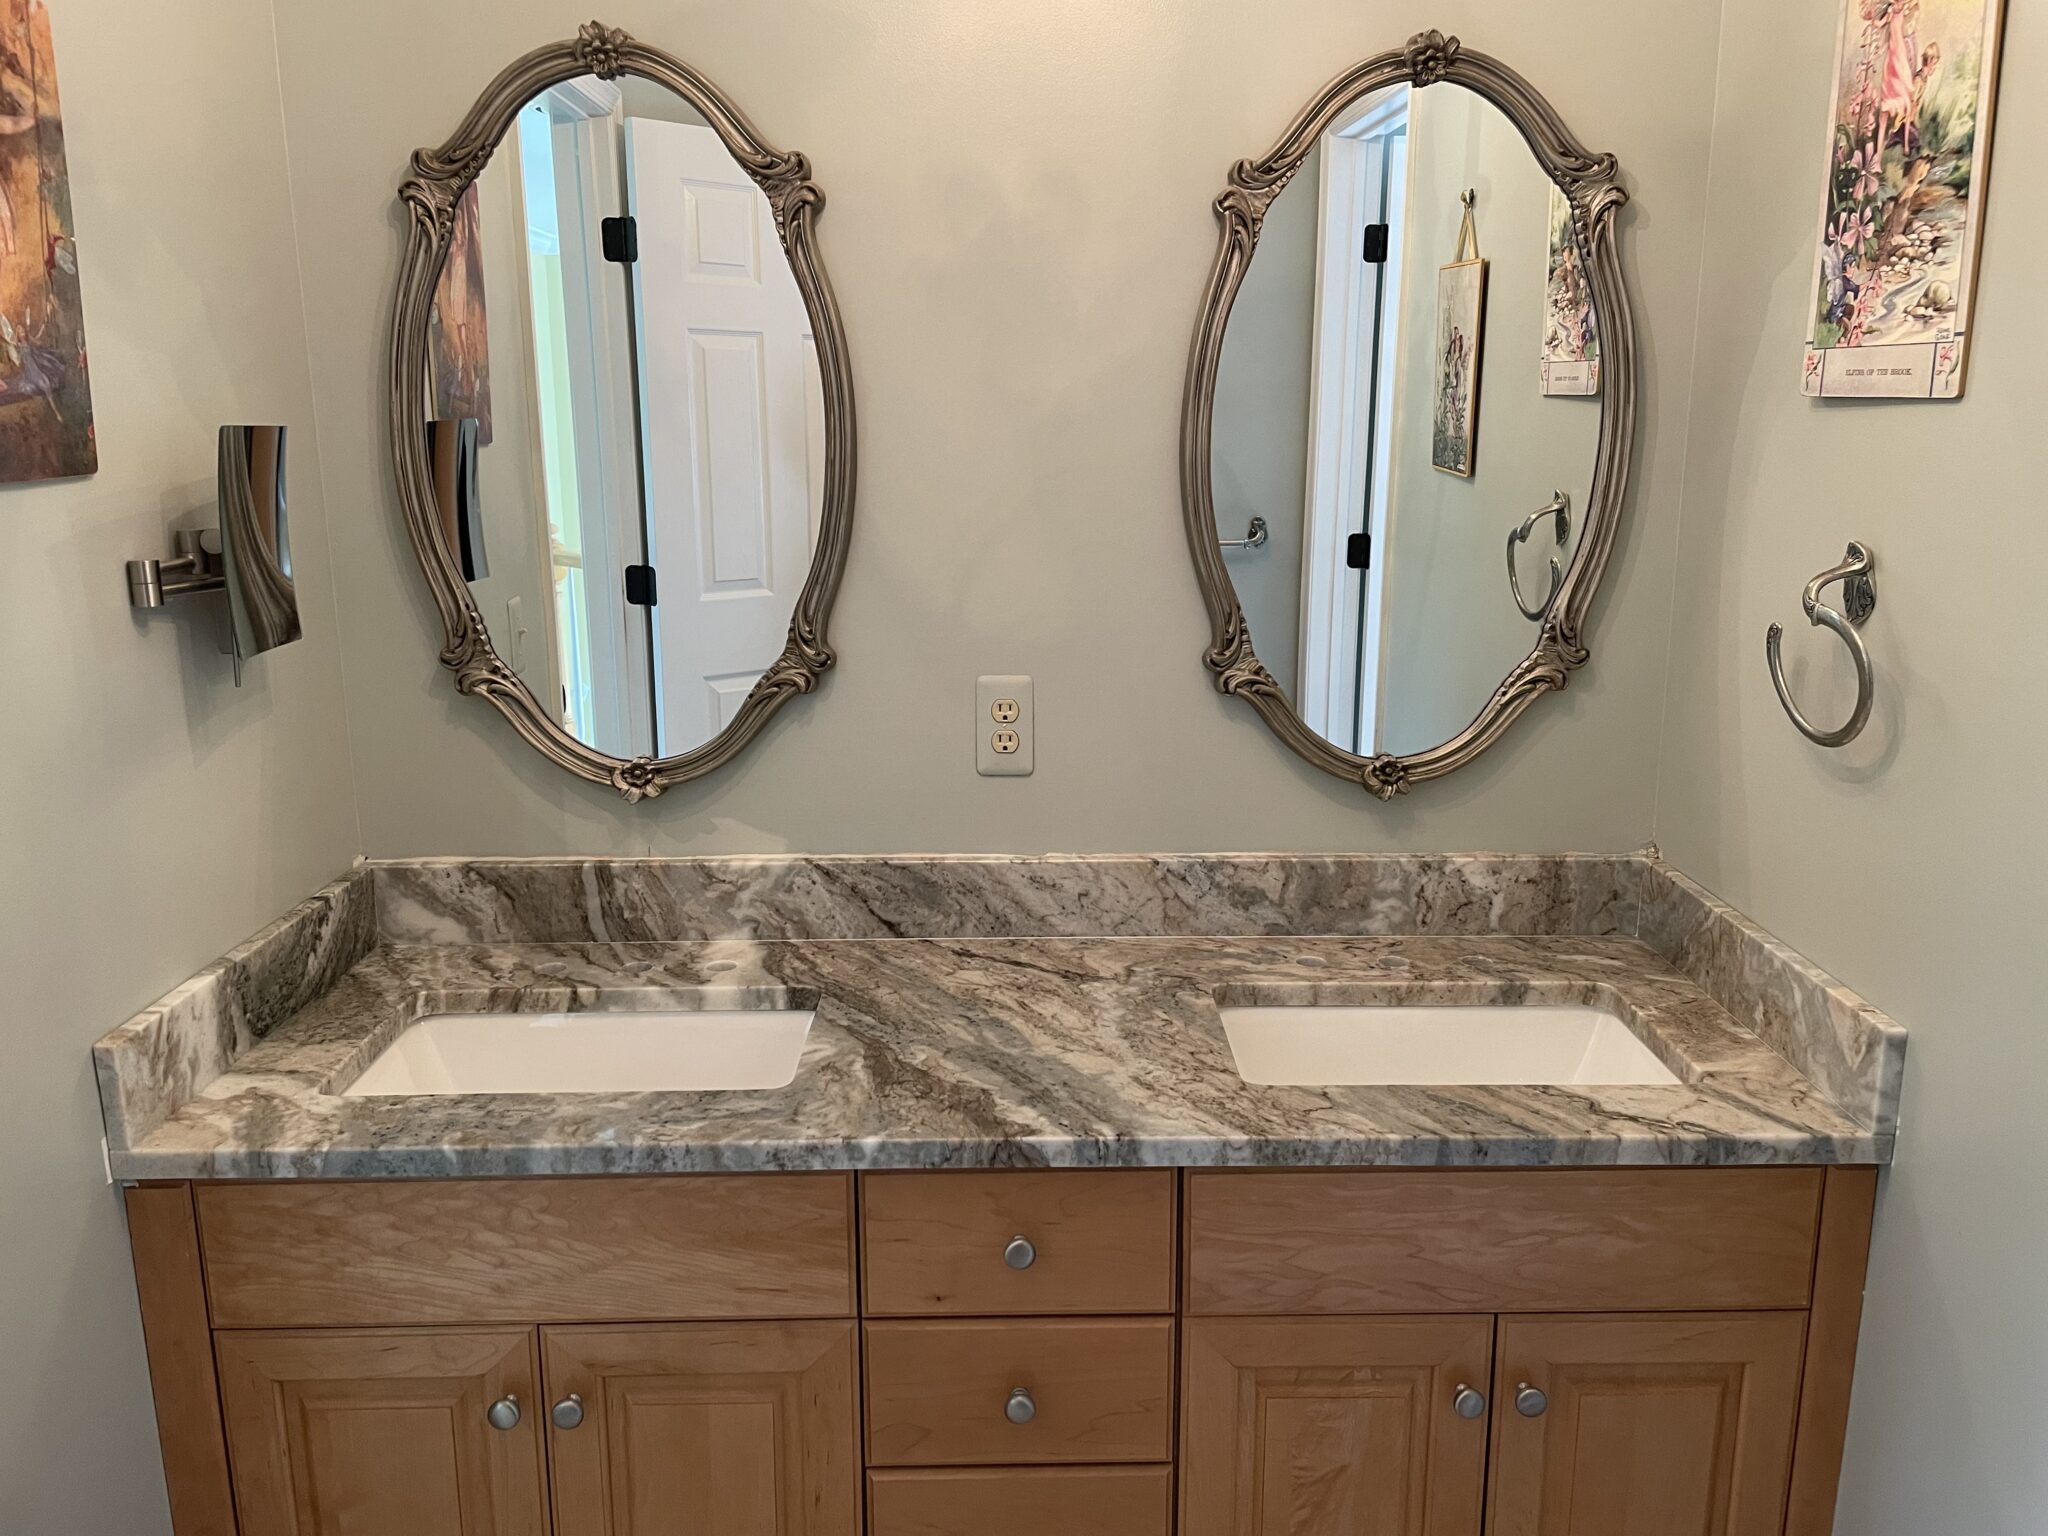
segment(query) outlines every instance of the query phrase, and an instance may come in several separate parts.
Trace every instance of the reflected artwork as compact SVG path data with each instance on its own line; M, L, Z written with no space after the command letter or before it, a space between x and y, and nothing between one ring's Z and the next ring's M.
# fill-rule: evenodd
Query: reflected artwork
M1822 204L1802 386L1808 396L1958 397L1962 392L1994 98L2003 0L1845 0L1833 87L1826 184Z
M98 466L63 128L49 18L42 0L6 0L0 12L0 481L26 482L93 474Z
M1439 271L1435 364L1435 396L1432 419L1432 464L1441 471L1468 478L1474 473L1487 262L1476 258L1443 266Z
M1583 396L1598 394L1600 370L1599 347L1590 282L1575 234L1571 202L1560 188L1553 186L1550 192L1541 384L1544 395Z
M472 183L457 203L451 240L429 320L429 360L434 421L476 420L478 445L487 447L492 440L489 342L478 185Z

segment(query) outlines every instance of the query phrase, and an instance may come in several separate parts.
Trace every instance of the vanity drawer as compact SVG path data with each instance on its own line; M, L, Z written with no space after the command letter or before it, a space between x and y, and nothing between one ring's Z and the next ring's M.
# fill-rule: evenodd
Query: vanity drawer
M954 1470L894 1470L871 1473L869 1479L869 1536L1124 1536L1171 1536L1171 1476L1167 1466L1132 1465L1029 1468L977 1468Z
M1013 1463L1166 1461L1171 1454L1174 1323L1169 1318L1087 1320L880 1322L866 1325L868 1459L872 1466L996 1465ZM1010 1399L1020 1390L1029 1397L1029 1418L1020 1424L1009 1417Z
M852 1316L854 1309L851 1176L815 1174L196 1185L195 1196L212 1317L216 1327L309 1327Z
M1823 1172L1819 1167L1730 1169L1414 1171L1195 1172L1186 1179L1186 1301L1189 1314L1337 1314L1538 1311L1800 1309L1809 1304Z
M875 1316L1168 1313L1174 1306L1174 1174L1169 1170L960 1173L882 1173L862 1176L861 1199L866 1311Z

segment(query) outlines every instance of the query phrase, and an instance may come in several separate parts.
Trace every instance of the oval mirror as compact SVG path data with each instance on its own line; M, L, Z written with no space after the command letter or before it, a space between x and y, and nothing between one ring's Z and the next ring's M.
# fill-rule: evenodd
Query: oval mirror
M1500 63L1426 33L1333 81L1262 159L1239 163L1217 205L1224 232L1190 367L1182 462L1188 533L1216 632L1207 659L1224 691L1246 696L1298 754L1387 798L1458 766L1489 744L1526 705L1586 660L1580 624L1612 543L1633 433L1634 334L1613 246L1613 216L1623 201L1613 157L1588 155L1529 86Z
M401 196L412 217L393 334L393 427L399 486L410 532L447 629L442 655L461 689L496 703L526 739L569 770L639 799L727 762L790 696L810 691L834 658L824 635L850 532L854 474L853 408L844 337L814 241L820 196L803 156L770 148L737 109L688 65L595 23L574 40L529 53L497 77L447 145L419 153Z

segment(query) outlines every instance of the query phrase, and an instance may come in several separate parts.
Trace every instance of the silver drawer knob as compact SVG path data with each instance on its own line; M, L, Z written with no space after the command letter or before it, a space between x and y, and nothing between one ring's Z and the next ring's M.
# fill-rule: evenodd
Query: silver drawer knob
M1525 1382L1519 1385L1514 1401L1516 1409L1523 1417L1533 1418L1541 1416L1547 1410L1548 1402L1545 1392Z
M565 1431L577 1429L583 1422L585 1416L583 1402L579 1394L571 1393L552 1407L551 1420L556 1427Z
M492 1427L501 1431L509 1431L520 1425L522 1414L517 1397L509 1393L489 1406L486 1418Z
M1034 1246L1025 1236L1019 1235L1012 1238L1003 1251L1003 1259L1007 1266L1014 1270L1022 1271L1031 1267L1035 1261L1037 1254Z
M1482 1393L1466 1384L1460 1383L1455 1390L1452 1404L1455 1414L1462 1419L1473 1420L1483 1417L1486 1407L1486 1399Z
M1021 1425L1031 1422L1035 1418L1036 1410L1035 1401L1027 1388L1017 1387L1012 1390L1005 1405L1005 1416L1011 1423Z

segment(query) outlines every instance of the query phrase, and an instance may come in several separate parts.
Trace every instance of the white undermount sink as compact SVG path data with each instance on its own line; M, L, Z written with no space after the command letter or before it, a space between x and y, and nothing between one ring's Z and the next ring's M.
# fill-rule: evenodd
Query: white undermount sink
M1615 1014L1594 1006L1516 1006L1318 1005L1226 1006L1219 1009L1239 1076L1252 1085L1331 1087L1389 1085L1668 1085L1680 1082Z
M436 1095L768 1090L787 1086L794 1078L815 1011L804 1009L673 1010L519 1013L453 1012L430 1015L407 1027L342 1094L347 1097Z

